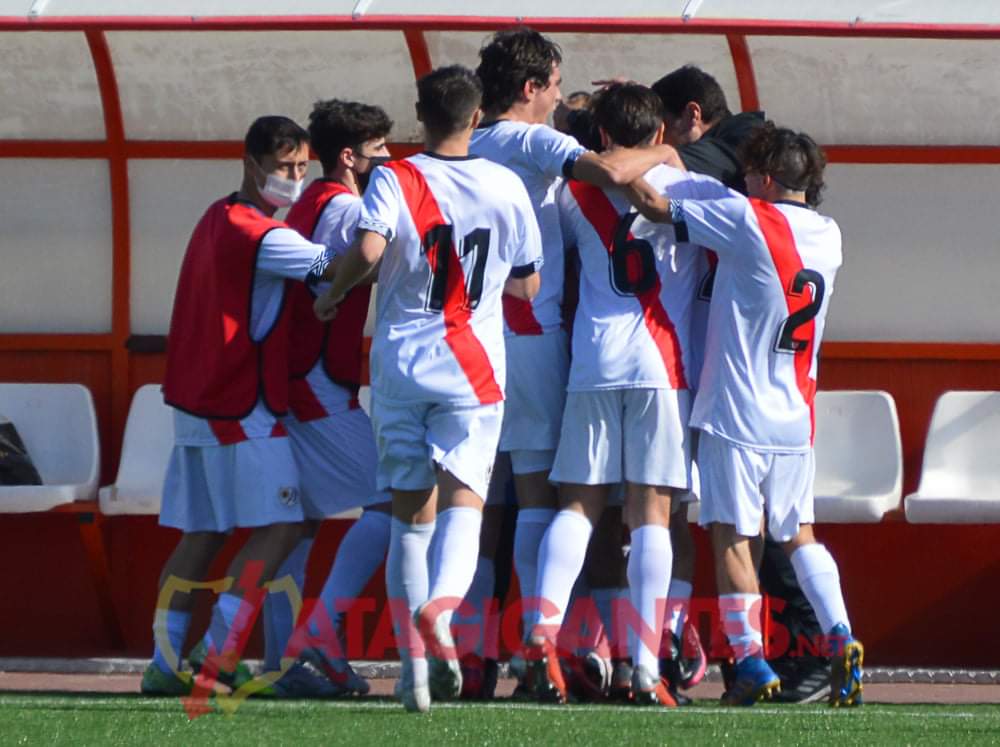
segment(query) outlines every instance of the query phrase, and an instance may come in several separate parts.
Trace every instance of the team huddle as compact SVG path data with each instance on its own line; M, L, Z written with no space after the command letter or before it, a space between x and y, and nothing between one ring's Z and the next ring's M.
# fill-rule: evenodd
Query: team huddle
M774 696L782 681L764 657L758 572L763 535L782 547L823 634L832 642L828 697L833 706L860 704L863 649L851 632L834 558L813 536L813 412L819 344L841 254L840 230L817 210L826 160L810 137L761 120L741 136L733 173L706 175L677 149L705 129L702 106L685 101L684 82L705 73L686 66L648 87L632 82L609 82L571 113L560 102L561 50L537 31L500 31L483 46L478 69L440 67L417 81L417 113L424 130L424 153L392 161L385 143L393 124L379 106L336 100L317 102L307 131L286 117L260 117L246 135L242 189L212 205L195 228L180 273L168 344L164 399L175 408L175 444L165 481L160 523L184 532L160 579L161 591L173 578L202 582L232 528L250 528L250 535L228 568L207 632L181 661L194 607L191 593L173 594L156 609L154 657L143 678L144 693L188 694L200 673L237 690L254 677L239 657L260 612L264 618L267 681L277 697L332 697L369 692L344 653L344 614L383 562L402 672L395 693L407 710L427 711L432 700L494 695L499 632L489 603L498 595L499 538L511 482L518 509L511 553L520 588L522 644L512 661L519 698L561 703L584 696L671 707L690 701L680 692L703 677L705 657L684 655L695 557L686 512L694 500L712 539L721 622L733 654L723 704L748 705ZM364 510L342 541L315 608L297 618L296 594L274 593L290 577L300 595L314 538L322 518L359 506ZM567 613L580 595L591 596L600 618L596 633L566 646ZM373 285L377 282L376 317L370 352L371 418L358 406L365 356L363 332ZM311 146L324 174L303 189ZM562 132L546 125L558 105Z

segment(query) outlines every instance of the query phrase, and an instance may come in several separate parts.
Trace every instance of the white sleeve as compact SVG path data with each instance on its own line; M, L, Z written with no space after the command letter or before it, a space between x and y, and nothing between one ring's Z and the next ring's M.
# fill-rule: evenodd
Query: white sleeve
M312 236L314 242L324 244L328 249L331 257L340 255L347 251L354 241L361 215L362 203L361 199L344 195L335 197L329 201L322 212Z
M699 245L715 251L721 255L729 254L739 247L747 233L747 216L749 209L749 201L744 196L735 193L722 199L706 200L671 199L671 207L677 239Z
M577 245L576 227L573 220L573 213L575 205L575 200L568 186L568 182L564 180L558 187L556 198L561 231L564 247L571 247Z
M510 259L512 274L516 277L525 277L541 269L543 262L541 234L535 213L526 190L519 178L513 181L511 189L514 197L514 212L515 230L509 233L512 245L507 247L507 253Z
M364 195L358 228L380 234L389 242L396 235L402 200L398 182L391 170L383 166L379 166L374 171Z
M571 177L574 162L586 151L575 138L546 125L532 125L525 136L525 148L533 163L549 178L564 176Z
M310 276L319 276L329 262L326 249L322 244L315 244L304 238L296 231L290 228L275 228L267 232L261 241L257 256L256 267L257 271L268 275L302 281L307 281Z

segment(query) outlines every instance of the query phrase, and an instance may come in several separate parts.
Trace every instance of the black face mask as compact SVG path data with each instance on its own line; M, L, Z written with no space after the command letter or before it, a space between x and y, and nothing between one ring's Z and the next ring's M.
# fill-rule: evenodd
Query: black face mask
M368 157L369 163L369 169L365 172L357 175L360 189L362 193L366 190L374 169L390 161L392 157L384 156L374 156Z

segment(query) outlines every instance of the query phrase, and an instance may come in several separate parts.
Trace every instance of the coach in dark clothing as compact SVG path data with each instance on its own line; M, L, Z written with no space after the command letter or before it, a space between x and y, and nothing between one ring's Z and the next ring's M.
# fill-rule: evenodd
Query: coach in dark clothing
M723 91L713 77L693 66L684 66L659 79L652 87L662 100L664 107L665 141L676 147L686 168L690 171L712 176L731 188L746 194L740 151L741 145L755 128L765 123L764 112L747 112L734 115L729 111ZM779 544L766 537L759 575L764 592L784 602L784 607L774 615L775 620L787 628L791 638L791 655L787 654L770 663L782 679L783 698L792 701L811 701L824 697L829 691L828 661L812 656L796 656L796 641L803 637L815 642L822 633L815 614L798 585L793 567ZM690 546L693 566L693 545L686 522L671 522L671 532L675 550L675 570L680 565L676 560L683 546Z

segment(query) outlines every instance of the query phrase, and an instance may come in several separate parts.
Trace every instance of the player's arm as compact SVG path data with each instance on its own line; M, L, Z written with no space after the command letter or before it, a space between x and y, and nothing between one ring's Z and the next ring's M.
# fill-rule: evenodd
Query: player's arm
M348 291L368 278L380 262L387 243L386 238L377 232L361 229L356 243L339 258L331 284L327 291L316 299L314 306L315 314L323 321L328 321L336 316L336 307L342 302Z
M336 315L336 308L350 289L375 273L388 243L393 237L399 218L399 212L402 200L397 179L387 167L378 167L373 174L368 189L365 194L354 240L349 249L339 258L331 285L323 295L319 296L314 304L314 310L321 320L328 321Z
M504 287L504 294L529 301L535 297L540 290L541 278L539 271L543 263L541 236L536 216L525 187L519 179L513 178L510 185L510 193L514 202L512 223L515 228L509 232L505 252L512 266Z
M533 263L513 268L505 283L504 294L528 301L532 300L539 292L541 282L540 275Z
M661 144L626 149L624 148L601 154L588 151L577 158L572 167L572 178L602 187L624 187L642 178L644 174L657 165L663 163L683 170L684 166L677 152L672 146Z

